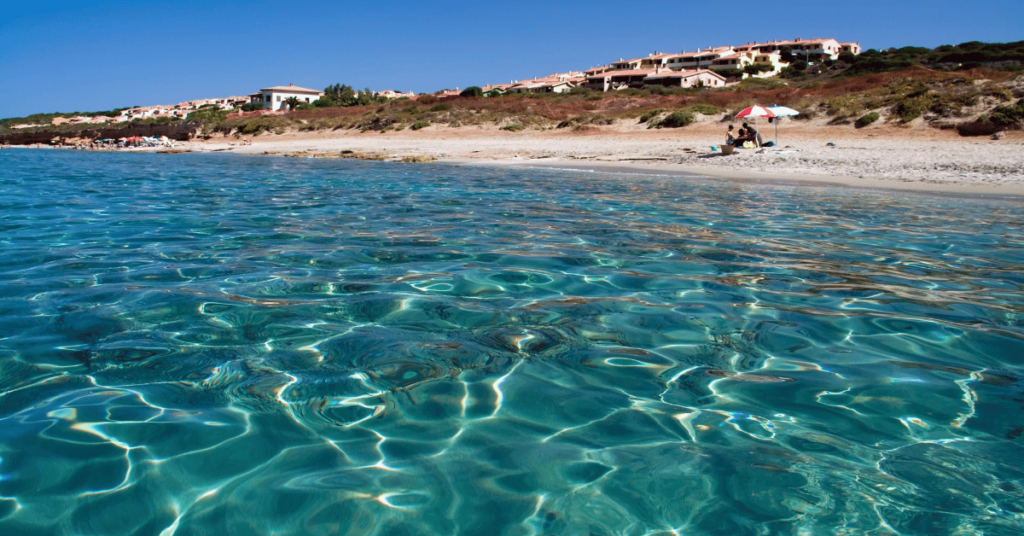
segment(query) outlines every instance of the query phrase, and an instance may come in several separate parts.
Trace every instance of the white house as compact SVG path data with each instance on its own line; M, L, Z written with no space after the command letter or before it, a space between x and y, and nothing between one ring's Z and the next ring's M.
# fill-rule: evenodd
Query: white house
M620 90L630 87L634 87L638 88L643 86L645 77L653 73L655 73L656 69L624 69L620 70L613 70L593 75L587 77L584 86L590 89L598 91Z
M860 53L860 45L854 42L841 44L834 39L814 39L804 40L797 38L791 41L771 41L763 43L752 42L737 48L737 51L755 51L762 53L780 52L786 48L790 49L794 56L812 61L818 61L828 59L836 59L839 53L848 50L856 54Z
M716 59L735 53L735 50L730 46L725 46L716 48L700 49L695 52L686 52L672 55L666 59L665 67L675 70L684 70L709 68Z
M727 82L725 78L715 72L708 70L694 70L674 71L667 69L663 69L645 76L644 81L644 85L661 85L671 87L680 87L684 88L697 87L724 87Z
M861 47L859 43L855 42L849 42L847 43L840 43L840 46L843 52L849 51L855 55L859 55L861 52Z
M276 111L287 108L286 101L291 97L295 97L304 103L311 103L325 94L321 91L300 87L290 84L287 86L277 86L261 89L259 93L251 95L253 102L261 102L256 99L262 99L263 108Z
M411 91L405 93L392 90L385 90L374 93L377 98L386 98L392 100L403 98L407 98L412 99L416 95Z
M641 59L639 68L643 69L652 68L663 68L668 66L669 60L681 55L682 54L677 54L656 52Z
M620 61L610 63L613 70L634 70L639 69L643 58L636 58L629 60L625 60L620 58Z

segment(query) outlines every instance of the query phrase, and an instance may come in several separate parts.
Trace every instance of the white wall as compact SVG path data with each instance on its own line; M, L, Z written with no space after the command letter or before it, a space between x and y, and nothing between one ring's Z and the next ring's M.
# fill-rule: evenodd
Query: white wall
M276 111L287 108L285 101L289 98L294 96L304 103L311 103L320 98L320 96L306 93L278 92L276 91L263 91L264 104L263 108ZM269 96L271 102L266 102Z

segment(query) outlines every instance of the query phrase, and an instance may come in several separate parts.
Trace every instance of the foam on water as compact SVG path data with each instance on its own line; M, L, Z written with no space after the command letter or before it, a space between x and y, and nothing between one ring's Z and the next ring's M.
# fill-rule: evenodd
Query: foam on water
M1024 226L1019 202L720 182L712 179L293 159L0 151L0 526L0 534L891 534L1019 534L1024 528L1024 364Z

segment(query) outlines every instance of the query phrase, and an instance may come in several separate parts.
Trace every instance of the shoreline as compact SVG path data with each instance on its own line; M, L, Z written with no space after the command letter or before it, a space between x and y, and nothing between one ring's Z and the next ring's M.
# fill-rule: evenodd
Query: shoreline
M615 173L636 173L711 177L741 182L823 187L839 187L989 198L1024 199L1024 133L1014 132L1003 140L964 138L921 125L916 128L884 126L859 130L821 125L787 125L778 145L762 153L742 149L727 157L710 149L725 129L721 121L706 121L682 129L649 130L643 125L624 123L578 132L562 130L532 130L515 133L504 132L495 127L433 127L414 132L365 133L346 131L253 136L251 146L231 137L180 143L174 148L143 148L120 150L113 152L214 153L325 158L356 158L397 161L406 160L455 164L545 168Z
M528 168L601 173L674 176L724 179L740 183L808 187L838 187L861 190L924 194L954 197L989 199L1024 200L1024 185L1014 188L959 187L951 185L906 184L901 187L888 181L847 176L752 172L667 165L616 164L597 162L575 163L554 161L549 163L531 162L491 161L464 159L437 160L437 163L471 166L489 166L507 168L523 167Z

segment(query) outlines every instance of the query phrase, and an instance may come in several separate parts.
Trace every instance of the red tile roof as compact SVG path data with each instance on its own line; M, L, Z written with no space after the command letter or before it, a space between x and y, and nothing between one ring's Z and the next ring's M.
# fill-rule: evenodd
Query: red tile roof
M609 71L594 75L588 76L587 79L595 79L628 76L645 76L656 71L653 67L649 69L617 70Z
M685 70L679 71L663 70L659 73L655 73L648 76L645 78L653 79L676 78L688 78L702 74L706 74L725 80L725 78L712 71L705 69L701 69L699 70Z
M284 92L299 93L322 94L321 91L312 89L304 88L297 86L290 86L275 86L261 89L260 92L267 91Z
M644 58L640 58L643 60L661 59L664 58L678 55L679 54L671 53L661 53L657 54L654 54Z
M698 52L693 52L683 53L673 56L677 56L681 58L686 58L699 57L703 56L721 54L728 51L734 50L733 47L727 46L717 47L713 49L708 49Z

